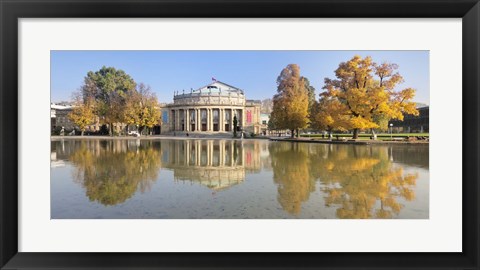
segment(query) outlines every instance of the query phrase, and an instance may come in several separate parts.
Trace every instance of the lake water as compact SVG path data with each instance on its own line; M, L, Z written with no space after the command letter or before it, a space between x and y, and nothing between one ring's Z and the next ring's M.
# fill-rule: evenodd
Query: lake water
M209 139L150 140L128 139L60 139L51 141L51 218L56 219L267 219L290 218L319 219L382 219L387 218L410 219L429 219L429 145L350 145L278 142L256 139L235 140Z

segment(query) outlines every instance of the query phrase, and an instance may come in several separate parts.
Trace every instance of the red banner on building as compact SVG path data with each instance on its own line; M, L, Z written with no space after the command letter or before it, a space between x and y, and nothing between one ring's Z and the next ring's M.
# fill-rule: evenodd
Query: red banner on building
M252 123L252 112L248 110L247 113L247 120L246 118L248 124Z

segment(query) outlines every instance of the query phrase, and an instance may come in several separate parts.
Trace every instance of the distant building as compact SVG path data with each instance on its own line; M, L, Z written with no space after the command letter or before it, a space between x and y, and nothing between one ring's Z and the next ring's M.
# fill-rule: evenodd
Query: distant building
M237 131L243 131L257 134L261 133L260 111L261 101L253 100L247 100L243 90L225 83L219 81L215 81L198 89L180 93L174 93L173 103L164 105L162 109L162 133L185 132L205 132L212 133L233 132L233 122L235 115L237 119Z
M74 130L78 130L78 128L70 119L68 115L73 109L75 105L67 104L59 104L51 103L51 133L53 134L59 131L63 128L65 132L70 132ZM86 127L86 131L95 132L100 130L100 126L98 117L96 117L96 121L90 125ZM122 128L121 124L114 123L114 128L119 127L117 128Z
M261 113L260 119L261 123L261 128L263 135L267 135L268 131L268 123L270 119L270 114L266 113Z
M403 121L393 120L389 122L389 127L392 123L392 131L395 133L429 133L429 106L424 104L417 104L417 109L420 115L416 116L408 114L404 114L404 118Z
M60 104L51 103L51 132L55 131L58 127L59 129L63 127L66 130L73 130L75 126L71 120L69 119L68 114L72 111L73 107L72 105Z

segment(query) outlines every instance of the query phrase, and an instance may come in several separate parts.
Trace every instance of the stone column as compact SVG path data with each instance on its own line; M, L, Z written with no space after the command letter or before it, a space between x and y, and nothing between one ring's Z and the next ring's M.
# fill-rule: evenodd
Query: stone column
M208 133L210 130L210 116L211 110L210 108L206 108L206 114L207 116L206 121L207 125L206 129Z
M184 132L187 131L187 111L184 107L183 109L183 123L184 127L183 130Z
M183 109L179 109L179 131L182 131L182 115L181 115L183 111Z
M181 109L179 109L177 110L178 118L178 122L177 127L178 125L177 130L180 131L181 131Z
M176 121L176 115L175 110L172 110L172 119L171 117L172 121L172 131L175 131Z
M210 131L213 131L213 110L214 109L210 108L210 126L209 124L210 128Z
M178 121L178 110L175 109L174 112L174 120L175 118L174 123L174 128L173 126L174 131L177 131Z
M224 129L224 125L223 120L224 116L223 113L223 109L221 108L219 108L219 131L223 131Z
M190 129L189 124L190 126L189 122L190 124L189 117L189 110L188 108L184 111L186 111L185 120L184 122L185 126L185 131L187 131L187 133Z
M197 119L196 130L199 131L201 130L201 109L197 109L197 115L198 115Z
M199 119L198 114L198 109L194 109L195 113L195 131L198 131L198 117Z
M242 118L242 130L244 129L246 122L246 117L245 110L243 109L241 110ZM253 120L253 115L252 116L252 122ZM251 113L253 114L253 112Z
M210 108L210 131L213 131L213 110L214 109Z
M180 121L181 123L180 116L180 109L177 109L177 129L175 130L180 131L181 129L181 125Z
M230 108L231 113L230 116L230 130L232 133L234 129L233 124L233 120L235 115L234 113L234 109L232 108Z

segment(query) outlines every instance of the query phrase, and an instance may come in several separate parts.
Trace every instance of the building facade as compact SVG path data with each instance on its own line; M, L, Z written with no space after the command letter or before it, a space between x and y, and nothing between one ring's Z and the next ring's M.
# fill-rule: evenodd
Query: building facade
M62 129L62 128L67 131L72 131L75 127L74 123L69 119L68 114L72 111L73 107L74 106L63 104L57 104L51 103L50 107L51 115L51 133L55 133L53 132L58 129Z
M418 116L408 114L404 114L404 118L403 121L395 120L390 121L388 125L391 125L392 132L397 133L429 133L429 106L425 105L416 106L419 114Z
M237 122L237 131L242 131L248 133L260 134L261 130L260 110L261 102L254 100L247 100L243 90L219 81L215 81L210 84L195 90L191 90L187 93L178 91L174 93L173 103L164 105L162 109L162 134L175 132L186 133L198 132L219 133L233 132L234 126L234 119L236 116Z

